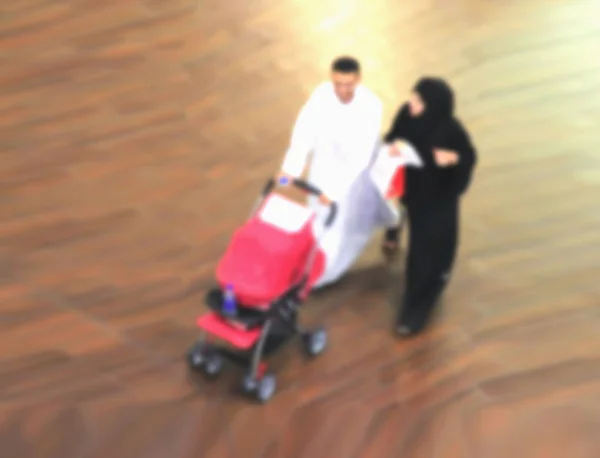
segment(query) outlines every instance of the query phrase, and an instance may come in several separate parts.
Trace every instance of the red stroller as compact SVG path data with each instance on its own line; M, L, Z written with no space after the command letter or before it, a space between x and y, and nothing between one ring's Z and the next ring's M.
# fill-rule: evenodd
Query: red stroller
M262 402L268 401L276 391L276 378L268 373L265 359L280 348L293 337L300 336L304 349L309 356L316 356L323 352L327 344L327 334L324 328L305 330L298 325L298 309L324 270L325 260L313 228L315 213L308 208L273 192L277 184L285 185L288 181L271 179L264 189L260 199L246 224L236 231L226 252L218 265L216 274L220 287L207 292L206 303L212 311L198 318L197 323L204 336L188 351L188 364L192 369L201 371L209 377L216 377L223 369L225 358L244 367L248 370L242 382L242 391ZM292 185L306 192L321 197L321 191L302 180L292 180ZM322 231L331 227L337 213L337 205L330 202L330 210ZM234 310L223 310L229 303L231 288L235 295ZM218 340L227 345L217 345Z

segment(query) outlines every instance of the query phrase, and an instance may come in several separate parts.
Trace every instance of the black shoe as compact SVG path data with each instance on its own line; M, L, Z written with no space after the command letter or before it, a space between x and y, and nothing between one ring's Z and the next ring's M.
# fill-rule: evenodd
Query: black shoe
M400 231L399 227L394 229L388 229L385 234L381 249L383 253L386 257L392 257L396 255L399 250Z
M414 313L408 313L404 310L398 313L395 324L395 332L397 336L404 338L408 338L416 335L420 333L425 327L425 323L415 320Z
M395 330L397 335L401 337L409 337L415 334L415 333L411 328L406 325L402 324L400 324L396 326Z

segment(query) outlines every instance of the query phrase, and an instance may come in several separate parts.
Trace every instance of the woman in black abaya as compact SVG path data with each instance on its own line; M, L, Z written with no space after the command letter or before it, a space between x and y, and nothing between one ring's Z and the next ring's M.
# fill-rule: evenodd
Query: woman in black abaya
M399 310L396 325L397 334L406 336L418 333L427 326L437 303L450 277L458 244L460 198L468 188L476 161L476 152L468 134L458 119L454 118L454 93L446 82L438 78L421 78L413 89L410 100L401 107L385 139L386 144L402 139L410 142L418 152L425 164L420 168L406 168L405 194L402 201L408 217L409 239L406 273L406 287L402 306ZM387 248L397 248L400 229L391 229L386 234L385 244Z

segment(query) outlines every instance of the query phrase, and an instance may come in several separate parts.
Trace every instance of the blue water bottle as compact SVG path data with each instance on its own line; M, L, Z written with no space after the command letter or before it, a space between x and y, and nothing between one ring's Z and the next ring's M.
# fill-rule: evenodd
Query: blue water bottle
M222 309L222 313L227 316L235 316L237 311L237 306L234 291L233 285L229 284L225 287L223 298Z

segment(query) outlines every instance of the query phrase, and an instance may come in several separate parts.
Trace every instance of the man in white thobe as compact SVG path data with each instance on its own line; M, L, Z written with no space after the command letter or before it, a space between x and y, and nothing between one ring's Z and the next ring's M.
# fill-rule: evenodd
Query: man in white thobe
M340 57L332 63L331 81L318 85L300 112L293 130L290 146L285 156L281 169L281 175L291 177L301 177L310 156L311 162L308 174L308 181L320 189L328 199L338 203L338 213L335 222L320 241L327 260L325 271L315 286L317 288L336 282L348 271L364 249L375 229L379 226L392 227L398 224L399 213L379 195L368 176L368 170L379 142L383 108L379 98L360 83L360 65L356 59L349 57ZM309 199L309 205L316 210L318 215L326 215L327 208L316 199Z

